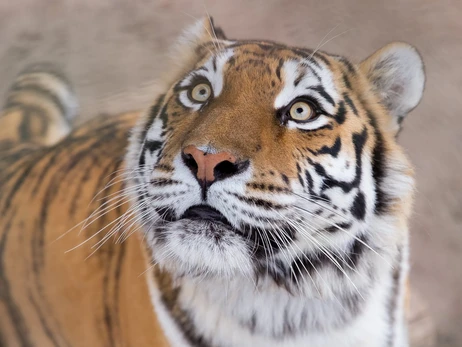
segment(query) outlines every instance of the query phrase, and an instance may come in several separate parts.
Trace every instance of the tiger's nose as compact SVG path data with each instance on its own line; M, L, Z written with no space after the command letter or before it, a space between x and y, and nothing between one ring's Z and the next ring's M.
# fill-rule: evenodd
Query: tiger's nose
M192 172L203 186L206 188L215 182L233 176L242 172L249 166L249 161L238 161L234 155L225 151L217 153L208 153L199 149L193 145L188 145L182 152L182 157L185 164Z

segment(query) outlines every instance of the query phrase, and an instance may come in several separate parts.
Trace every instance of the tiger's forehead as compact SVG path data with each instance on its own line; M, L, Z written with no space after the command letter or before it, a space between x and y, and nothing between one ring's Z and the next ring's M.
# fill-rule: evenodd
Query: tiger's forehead
M195 77L199 75L205 77L212 85L215 97L220 95L224 86L230 87L238 83L240 88L256 92L266 89L270 94L274 94L273 107L278 109L287 105L294 99L301 96L306 96L316 99L327 112L333 112L339 97L339 93L336 87L338 76L337 72L340 68L339 57L329 55L322 52L314 52L308 49L290 47L271 42L263 42L247 41L231 42L227 41L218 50L216 46L207 45L203 47L202 56L195 69L181 84L186 85Z

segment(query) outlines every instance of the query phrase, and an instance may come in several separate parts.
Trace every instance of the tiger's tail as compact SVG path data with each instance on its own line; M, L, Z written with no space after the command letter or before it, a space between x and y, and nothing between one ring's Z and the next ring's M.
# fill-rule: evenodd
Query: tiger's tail
M0 143L9 145L28 144L43 146L49 146L55 144L69 133L72 127L72 122L77 113L78 105L76 96L71 85L64 75L54 66L48 63L40 63L29 66L16 77L6 96L5 102L0 114Z

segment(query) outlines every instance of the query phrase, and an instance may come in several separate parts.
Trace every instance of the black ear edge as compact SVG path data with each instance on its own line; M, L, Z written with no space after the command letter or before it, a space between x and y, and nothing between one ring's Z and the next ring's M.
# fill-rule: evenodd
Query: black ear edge
M209 19L212 29L214 32L213 34L215 35L217 39L223 40L227 40L227 38L224 32L221 27L217 27L215 24L213 17L209 16Z

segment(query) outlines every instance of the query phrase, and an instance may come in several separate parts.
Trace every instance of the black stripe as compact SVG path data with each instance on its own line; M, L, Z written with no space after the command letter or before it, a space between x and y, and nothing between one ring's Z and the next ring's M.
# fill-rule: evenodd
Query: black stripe
M120 281L123 261L125 256L126 243L120 244L109 244L106 250L106 255L108 259L103 279L103 294L102 298L104 310L104 319L109 341L109 346L116 346L118 341L120 341L120 336L118 336L118 332L120 331L119 310ZM113 295L109 295L112 289Z
M114 285L115 285L113 302L114 300L113 309L113 313L117 320L117 327L120 332L120 315L119 311L120 295L120 290L122 275L123 263L125 258L126 252L126 243L123 243L118 246L119 251L115 268L114 279Z
M331 66L331 64L329 60L324 56L324 54L319 51L314 54L314 55L317 59L318 58L324 62L326 66Z
M112 123L106 124L102 123L104 126L92 128L90 134L87 133L88 136L81 136L74 138L68 137L59 147L71 152L72 160L66 160L64 164L56 170L50 180L50 184L46 187L38 221L37 222L37 231L32 235L33 266L34 272L38 274L44 261L44 252L43 254L44 240L48 215L48 208L56 196L61 191L61 185L65 182L64 178L83 160L87 158L91 155L95 155L95 151L106 147L109 141L114 141L114 134L120 134L117 123L112 120ZM87 146L83 148L79 148L78 152L73 153L73 147L80 142L82 142ZM128 132L124 128L124 133L119 137L126 139ZM122 149L125 145L125 141L119 143ZM88 139L94 140L90 143Z
M317 155L321 155L326 154L330 155L335 158L337 157L341 149L342 144L340 136L339 138L338 136L334 144L330 147L326 145L325 145L320 149L317 151L315 151L308 149L312 154Z
M111 244L106 250L105 255L106 258L104 275L102 282L102 287L103 287L101 299L103 303L104 317L104 323L106 328L106 332L108 336L109 346L115 346L115 339L113 325L113 319L116 317L113 317L111 308L110 299L109 295L111 282L110 283L111 261L113 257L114 250Z
M356 107L351 99L348 95L347 93L343 93L343 96L346 102L350 107L355 115L358 116L358 111Z
M280 273L286 273L287 278L283 280L290 280L293 284L297 284L306 274L313 276L323 268L326 267L331 267L335 269L338 275L343 277L346 271L355 271L358 264L366 249L367 239L365 235L359 235L346 251L337 251L327 250L324 252L316 252L305 253L294 260L287 271L283 271ZM281 281L280 277L277 281Z
M57 195L59 190L48 190L45 195L41 206L39 218L37 222L37 230L32 234L31 247L32 266L36 291L40 305L36 305L36 311L39 316L40 320L43 324L43 328L48 332L47 334L55 339L52 330L60 337L64 339L64 336L61 330L59 323L54 316L50 315L51 309L43 287L42 281L40 277L41 269L44 265L45 244L44 240L45 240L46 225L49 207L53 197ZM49 326L47 322L53 320L54 330ZM56 346L63 346L63 343L56 343ZM48 313L45 320L43 311ZM70 345L64 340L64 345ZM53 195L49 193L53 191ZM59 181L54 181L55 183Z
M192 319L187 311L182 308L178 302L178 297L181 290L181 287L174 286L172 279L166 274L161 272L156 268L154 272L154 275L159 285L159 288L161 292L161 300L165 307L167 309L174 320L178 328L182 331L184 336L191 346L200 347L212 347L212 345L208 340L197 331ZM219 346L213 345L213 346L217 347Z
M364 195L361 191L359 191L355 198L350 210L352 215L359 220L364 220L366 212L366 203Z
M5 203L4 207L3 207L1 215L5 215L6 213L9 209L10 208L16 194L22 186L26 181L27 178L29 177L30 173L34 167L37 163L36 161L31 160L26 164L28 164L22 172L19 177L15 182L10 190L8 194L4 199Z
M157 164L154 168L154 170L157 170L167 172L173 172L174 170L175 169L171 166L167 164Z
M29 112L25 112L23 113L22 114L22 119L19 125L18 130L19 135L20 139L21 142L25 142L33 137L33 130L31 126L31 120L32 118Z
M19 307L13 297L12 292L8 278L6 277L5 258L5 252L9 234L11 230L13 220L17 210L12 211L9 219L4 226L2 236L0 240L0 299L3 303L8 313L8 317L11 319L13 328L14 329L19 343L21 347L33 347L34 345L30 337L28 328L23 315Z
M346 88L351 90L352 88L351 82L350 81L347 75L344 72L343 76L343 80L346 87Z
M7 151L6 154L2 153L2 159L0 162L0 166L3 170L0 170L0 183L6 187L7 186L9 187L13 184L9 181L21 174L23 169L30 165L30 162L29 158L34 158L33 154L39 151L36 145L28 144L24 145L18 146ZM4 190L0 190L0 198L6 195L7 189L2 189ZM8 185L5 183L8 182Z
M51 330L43 313L38 304L31 293L29 293L29 300L34 308L36 312L39 317L39 321L42 328L42 330L51 342L55 347L59 347L64 346L58 342L55 336ZM47 312L47 317L49 320L50 314L50 312ZM69 346L68 342L65 344Z
M67 113L67 105L64 105L61 99L52 91L38 84L29 83L25 86L14 86L9 90L15 94L8 96L7 101L8 106L8 99L12 98L13 102L15 102L15 96L23 93L27 94L28 93L36 94L38 97L42 98L51 102L58 108L60 112L64 118ZM34 102L32 105L36 107L41 107ZM30 106L28 103L24 103L25 107Z
M340 101L339 105L335 118L338 124L342 124L345 122L346 116L346 110L345 105L343 101Z
M239 200L248 204L267 209L284 209L286 206L278 204L265 200L257 198L244 196L231 192L227 192L227 194L234 196Z
M55 147L52 152L50 151L46 152L41 155L40 160L44 160L48 154L49 156L50 154L50 158L46 165L41 171L39 176L37 177L35 186L32 190L32 192L31 196L33 197L36 195L39 188L42 187L43 181L50 169L54 168L57 160L57 159L61 153L61 151L62 147L60 145L59 147Z
M396 331L394 326L396 321L395 313L398 303L399 295L403 295L402 289L400 285L401 274L402 270L401 263L403 259L403 246L399 246L395 266L391 273L392 279L392 284L390 292L388 307L389 324L390 324L387 346L392 347L394 346L395 338Z
M156 141L146 140L144 147L152 153L153 152L157 150L161 147L163 143L160 141Z
M157 187L163 187L171 185L180 185L181 183L181 182L176 180L164 178L157 178L150 181L151 185Z
M339 61L343 63L347 68L349 72L350 73L354 75L356 74L356 70L352 63L347 60L346 58L342 57L340 57Z
M336 225L333 225L323 229L329 233L333 233L342 231L342 229L344 230L348 230L352 225L352 223L346 222L344 222L340 223L336 223Z
M146 122L140 136L140 141L143 141L146 136L147 132L151 126L158 114L163 103L165 98L165 94L163 94L159 96L155 102L155 103L151 108Z
M313 90L317 92L328 102L333 106L335 106L335 102L331 96L327 93L322 85L318 85L316 86L311 86L306 89L308 89Z
M315 196L317 196L316 195L313 190L313 179L311 175L308 170L305 170L305 177L307 182L308 190L310 194L310 195Z
M142 168L145 166L146 155L146 151L150 151L151 155L155 150L157 150L161 147L163 143L159 141L155 141L145 140L139 157L138 164L139 167Z
M307 66L309 69L311 74L316 78L319 83L323 82L322 81L320 76L319 75L311 66L307 65ZM304 63L303 65L305 65Z
M340 181L334 178L329 175L321 164L309 160L310 164L314 166L316 172L324 179L322 191L329 189L333 187L340 187L345 193L350 192L354 188L358 187L361 181L362 171L362 155L363 149L368 137L368 133L365 127L361 133L354 133L352 137L352 141L354 145L355 150L356 168L354 180L350 182Z
M386 173L386 153L383 136L379 130L375 117L370 111L367 111L367 116L368 116L370 125L373 127L374 131L375 138L375 142L372 155L372 170L373 178L375 182L376 189L375 206L375 212L378 214L383 214L387 212L389 204L392 200L385 191L382 186Z
M295 79L293 83L295 88L296 86L297 88L297 86L305 76L305 74L304 73L300 73L296 79Z
M5 335L2 331L2 327L0 325L0 347L7 347L7 343Z
M19 126L18 130L20 135L21 141L26 141L30 139L33 133L30 127L31 124L30 119L35 117L39 119L41 124L40 135L44 135L47 129L49 124L51 123L51 119L47 117L46 113L44 109L36 105L28 105L21 103L15 102L11 102L6 106L9 108L4 110L4 112L9 112L13 111L17 109L22 113L23 119ZM16 116L15 114L11 114L11 117ZM12 131L15 129L11 129Z
M278 65L275 72L277 77L280 82L281 80L281 69L284 62L284 60L283 59L279 59Z
M116 173L119 170L123 163L123 159L120 158L114 161L108 161L108 165L103 167L103 163L97 166L103 170L100 172L96 185L95 183L96 190L93 194L96 199L98 193L102 194L106 190L111 189L112 185L101 191L110 182L117 177ZM76 211L78 211L77 205L80 200L80 198L82 191L80 188L91 176L92 180L95 180L94 173L92 170L94 164L92 160L89 164L87 168L83 169L85 172L81 179L74 195L71 200L71 203L69 207L69 216L74 216Z

